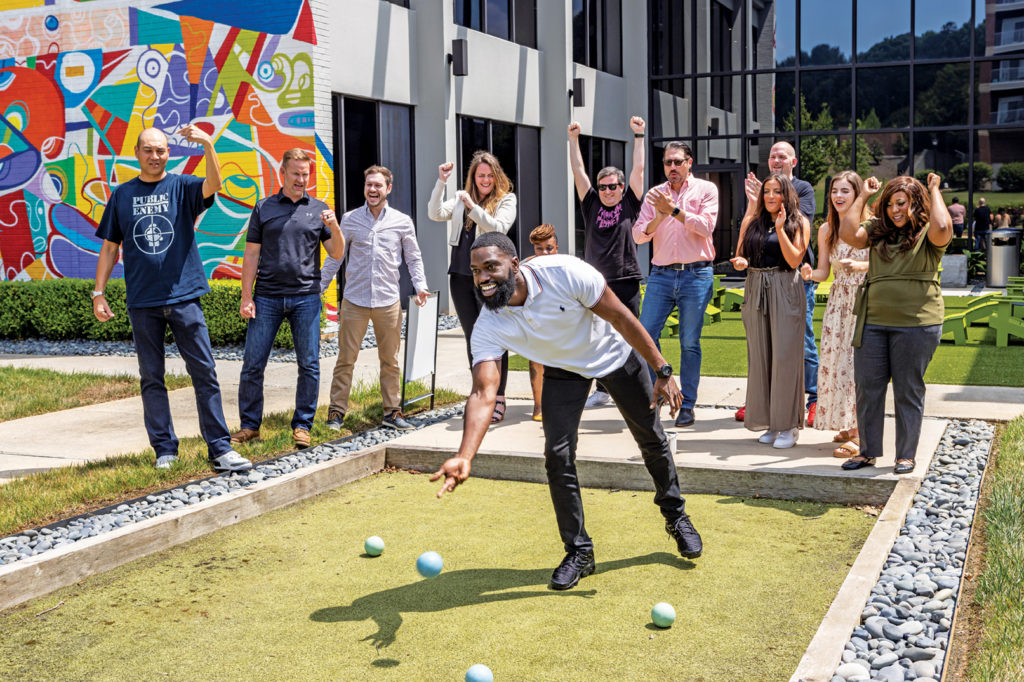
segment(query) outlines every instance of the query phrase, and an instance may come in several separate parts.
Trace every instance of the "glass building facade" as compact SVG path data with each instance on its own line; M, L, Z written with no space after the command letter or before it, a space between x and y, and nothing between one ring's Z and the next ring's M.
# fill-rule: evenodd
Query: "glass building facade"
M935 170L969 208L983 195L991 206L1021 204L1020 196L998 186L997 175L1003 163L1024 160L1024 0L648 0L651 41L649 47L651 135L655 155L667 139L684 139L695 151L697 172L719 183L723 194L716 249L723 259L733 250L743 206L742 177L749 170L763 176L771 143L785 138L795 145L799 161L796 173L817 187L819 217L823 215L823 190L831 174L849 168L884 179Z

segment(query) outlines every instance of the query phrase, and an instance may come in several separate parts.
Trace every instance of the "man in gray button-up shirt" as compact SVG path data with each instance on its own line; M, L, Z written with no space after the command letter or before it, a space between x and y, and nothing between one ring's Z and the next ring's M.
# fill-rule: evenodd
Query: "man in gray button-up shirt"
M380 363L380 379L384 416L383 425L402 430L415 428L401 416L399 354L402 317L399 289L399 267L404 257L416 291L416 304L423 306L428 294L422 259L411 218L386 203L392 187L392 173L382 166L372 166L364 172L364 206L346 213L341 220L341 229L349 250L344 296L339 311L339 353L333 376L327 426L342 429L350 392L354 367L369 320L373 321ZM328 258L323 268L322 282L330 282L341 262Z

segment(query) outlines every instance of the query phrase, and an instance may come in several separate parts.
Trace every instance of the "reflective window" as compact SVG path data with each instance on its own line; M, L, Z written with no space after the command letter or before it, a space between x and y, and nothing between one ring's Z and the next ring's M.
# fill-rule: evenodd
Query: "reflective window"
M806 71L801 72L800 89L802 110L799 130L830 130L848 128L851 123L851 73L849 69L842 70Z
M724 76L720 77L709 77L697 79L698 111L709 111L709 116L714 117L716 112L731 112L739 114L741 109L742 83L744 79L740 76ZM697 135L713 135L740 134L739 130L727 130L724 121L708 122L705 130L697 129L692 132Z
M926 180L925 171L935 172L942 176L943 182L954 189L966 190L968 182L967 168L965 164L969 156L968 148L969 136L965 131L948 131L946 132L916 132L913 137L913 151L915 162L915 173L922 174ZM984 173L979 173L979 182Z
M884 181L905 173L910 166L909 145L909 136L905 133L857 134L855 171L864 179L874 176Z
M972 28L971 27L971 0L917 0L915 11L915 58L920 59L969 57ZM981 1L977 17L978 25L978 37L983 40L985 9Z
M621 76L622 70L621 0L573 0L573 58L575 62ZM678 32L680 24L673 29Z
M796 116L795 106L796 108L795 76L794 72L782 72L774 75L774 126L768 126L769 132L772 127L776 131L789 130L795 130ZM772 80L771 75L757 77L758 88L765 79Z
M650 4L651 14L649 19L652 47L650 68L653 75L682 74L693 71L689 64L689 51L687 47L689 43L685 38L685 32L680 28L690 26L687 16L690 3L673 0L655 0ZM583 0L573 0L574 16L574 61L583 63L583 58L577 56L582 41L576 40L576 5L582 6Z
M910 71L908 66L857 69L857 110L856 114L858 128L873 129L893 127L903 127L909 125L910 83L909 79Z
M919 65L914 67L914 124L921 126L965 126L968 122L968 109L970 105L969 90L969 62Z
M850 169L852 164L851 135L814 135L799 138L797 154L798 163L795 170L796 176L810 183L815 188L816 208L815 218L823 217L826 207L824 200L824 180L838 171Z
M454 18L457 25L485 32L496 37L513 41L531 47L536 47L536 0L454 0Z
M774 17L775 61L778 66L791 66L795 64L796 46L796 11L795 0L777 0L773 3Z
M986 48L986 54L1024 53L1024 11L1012 8L1006 9L1001 8L997 5L992 5L988 9L985 19L987 31L985 37L989 39Z
M907 60L910 56L910 0L857 0L857 53L859 62L885 62Z
M852 50L852 0L832 0L828 2L801 2L801 27L800 31L801 65L818 65L841 64L849 62Z

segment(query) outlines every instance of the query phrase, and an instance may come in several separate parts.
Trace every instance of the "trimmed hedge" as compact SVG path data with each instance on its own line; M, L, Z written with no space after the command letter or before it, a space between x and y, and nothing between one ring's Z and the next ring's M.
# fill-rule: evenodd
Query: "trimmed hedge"
M52 340L86 339L95 340L131 340L132 335L125 302L125 285L122 279L109 280L106 290L106 299L115 317L102 324L93 315L90 295L95 285L94 280L65 278L27 281L0 281L0 338L16 339L41 338ZM246 323L239 315L240 297L240 282L233 280L215 280L210 282L210 292L200 299L213 346L245 344ZM275 347L294 348L289 323L284 321L275 339ZM322 310L321 327L327 318Z

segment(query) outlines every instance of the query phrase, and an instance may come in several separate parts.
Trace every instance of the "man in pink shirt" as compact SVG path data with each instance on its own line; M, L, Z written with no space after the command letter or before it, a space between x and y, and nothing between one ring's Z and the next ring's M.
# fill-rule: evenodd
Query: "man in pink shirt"
M694 422L693 408L696 400L701 364L700 337L703 325L703 315L713 292L713 262L715 254L712 237L718 215L718 189L713 183L693 177L690 173L693 161L692 151L684 142L669 142L664 152L663 163L668 181L649 190L632 231L637 245L653 240L652 266L642 305L640 322L657 345L666 320L674 307L678 307L681 356L679 373L683 401L675 422L676 427L688 426Z
M952 202L947 208L952 220L952 225L955 237L959 238L963 236L966 212L964 205L960 204L958 197L953 197Z

